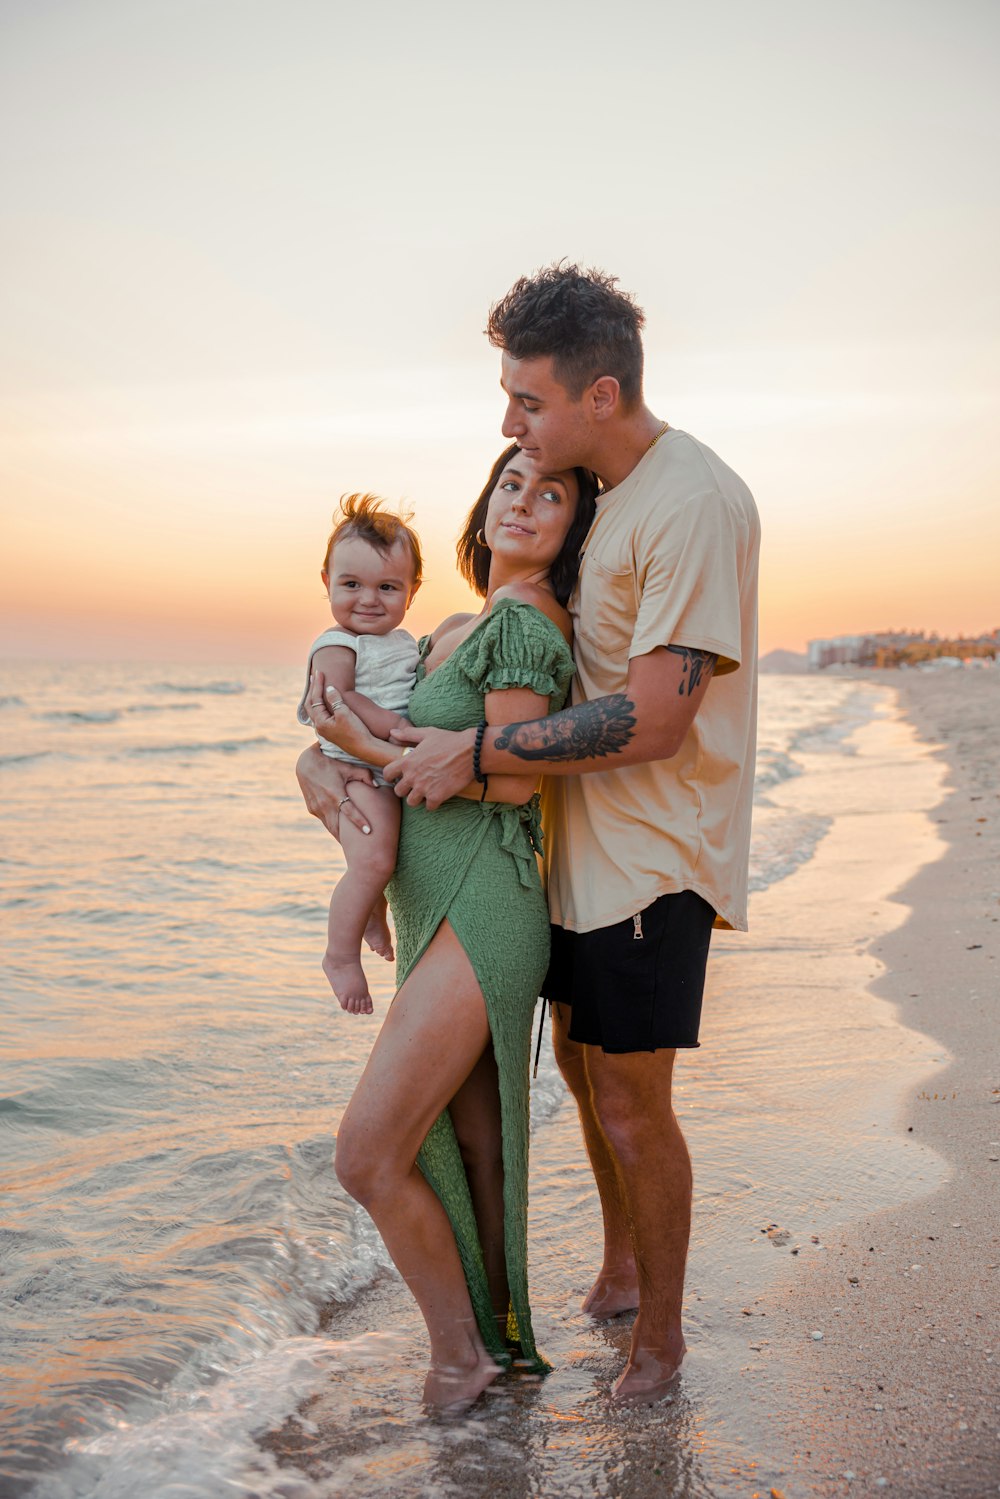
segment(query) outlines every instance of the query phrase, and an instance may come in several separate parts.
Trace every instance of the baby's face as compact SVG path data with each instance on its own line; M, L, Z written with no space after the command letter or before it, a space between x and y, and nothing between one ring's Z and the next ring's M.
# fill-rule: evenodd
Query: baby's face
M384 556L360 537L348 536L336 542L329 560L329 572L323 574L324 585L328 590L333 618L343 628L356 635L385 635L400 626L415 590L413 578L414 566L412 554L405 540L399 540Z

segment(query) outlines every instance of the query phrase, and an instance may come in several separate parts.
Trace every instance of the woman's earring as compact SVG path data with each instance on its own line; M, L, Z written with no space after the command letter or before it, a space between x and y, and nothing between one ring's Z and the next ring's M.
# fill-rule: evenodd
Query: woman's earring
M485 548L487 545L483 528L480 526L475 535L475 540L478 545Z

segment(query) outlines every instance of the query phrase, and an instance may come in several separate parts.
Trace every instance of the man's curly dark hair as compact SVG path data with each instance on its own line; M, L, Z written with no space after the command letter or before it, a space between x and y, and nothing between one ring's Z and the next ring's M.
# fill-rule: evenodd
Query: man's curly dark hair
M617 288L617 279L596 268L586 269L560 261L519 279L505 296L491 307L485 332L492 344L519 360L552 356L554 374L573 399L579 399L586 387L601 376L612 375L619 383L624 408L633 409L641 399L643 370L641 334L645 319L643 311L631 296Z

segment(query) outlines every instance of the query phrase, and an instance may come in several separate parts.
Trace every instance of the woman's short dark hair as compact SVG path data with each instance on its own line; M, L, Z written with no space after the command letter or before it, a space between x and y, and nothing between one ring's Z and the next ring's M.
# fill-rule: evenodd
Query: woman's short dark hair
M550 568L549 581L559 603L565 606L575 585L579 569L581 548L593 521L600 484L597 476L588 469L577 467L572 470L578 489L576 511L560 551ZM476 539L485 523L490 498L503 471L519 449L516 443L506 447L494 464L486 484L469 514L457 548L459 571L477 593L483 597L487 594L489 571L492 554L490 548Z
M611 376L618 380L623 407L630 411L642 398L643 358L641 331L645 320L643 311L629 294L618 289L616 278L598 270L557 262L517 281L504 298L491 307L485 332L492 344L519 360L551 356L554 375L576 401L599 376Z

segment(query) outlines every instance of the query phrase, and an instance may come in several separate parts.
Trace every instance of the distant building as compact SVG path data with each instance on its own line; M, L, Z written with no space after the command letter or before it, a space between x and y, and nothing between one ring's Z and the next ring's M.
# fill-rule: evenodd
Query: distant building
M866 667L905 667L947 657L956 659L961 663L973 661L994 662L1000 652L1000 628L973 638L942 639L935 633L900 631L889 631L866 635L847 635L808 641L808 669L821 670L841 666Z

